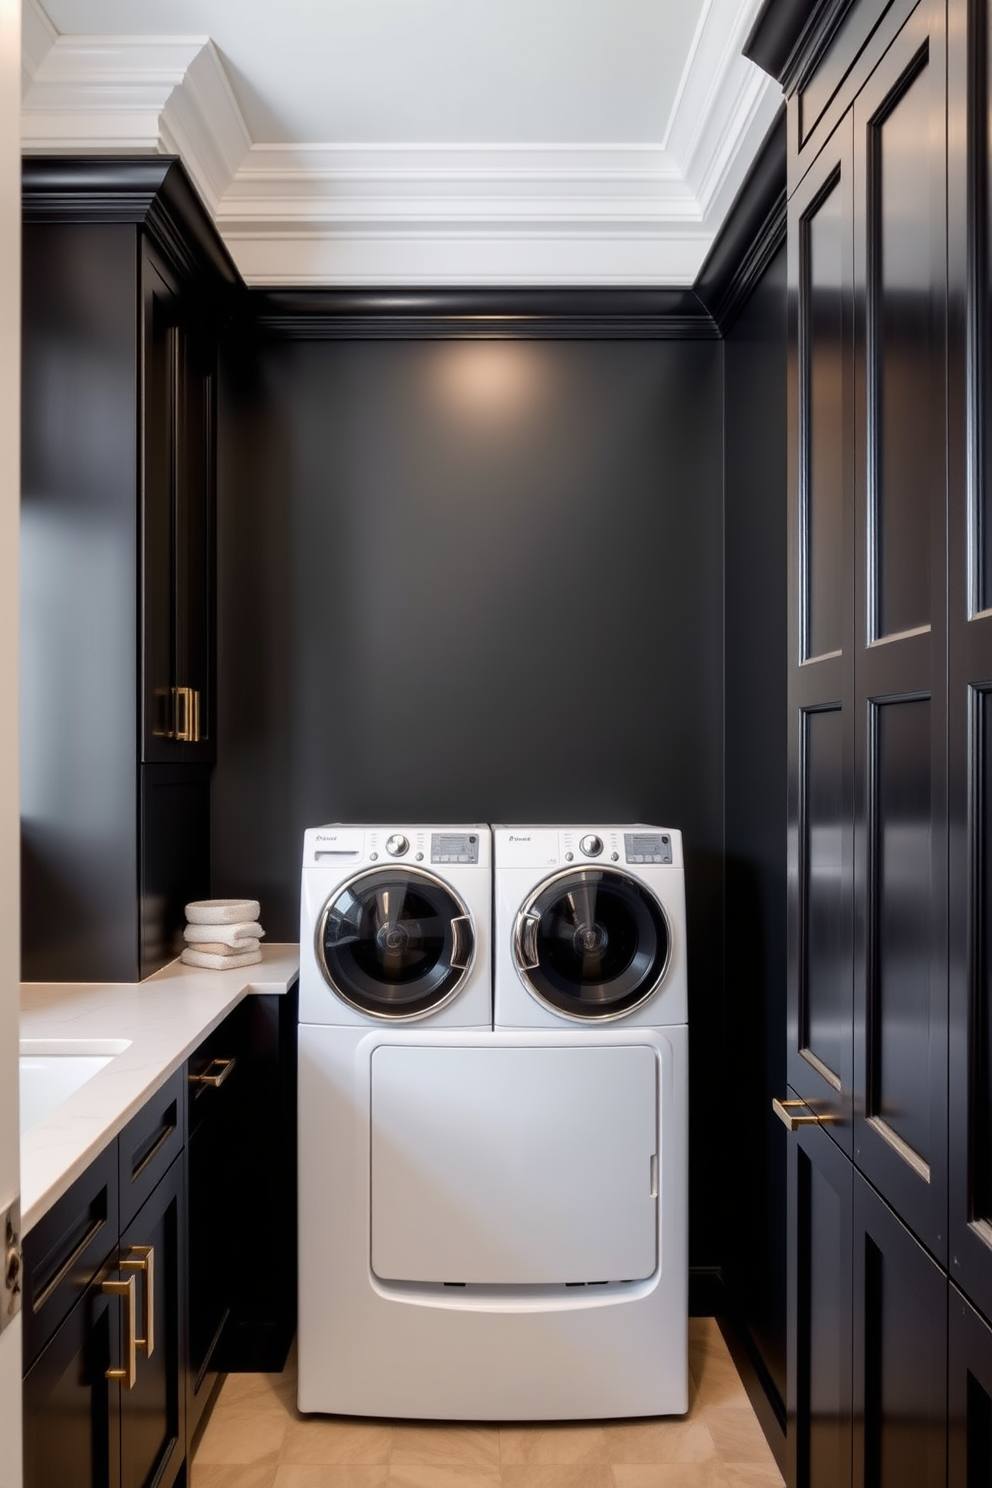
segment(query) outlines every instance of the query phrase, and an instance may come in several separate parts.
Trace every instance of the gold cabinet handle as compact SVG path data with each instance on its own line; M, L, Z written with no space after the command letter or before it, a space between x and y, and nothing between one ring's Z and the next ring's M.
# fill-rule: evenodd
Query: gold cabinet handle
M150 1246L132 1246L128 1256L121 1264L121 1270L142 1273L144 1281L143 1288L143 1321L144 1337L136 1337L134 1341L137 1348L142 1348L146 1358L150 1358L154 1351L154 1248ZM129 1280L134 1281L133 1275Z
M821 1125L829 1121L830 1117L826 1115L793 1115L793 1107L806 1108L807 1104L804 1100L795 1099L781 1100L773 1097L772 1104L772 1110L787 1127L791 1133L806 1125Z
M121 1369L108 1369L105 1373L107 1380L120 1380L128 1391L134 1388L137 1378L137 1343L135 1323L136 1304L135 1293L135 1278L133 1274L125 1281L107 1280L102 1283L103 1293L123 1298L125 1303L125 1344L126 1366Z
M199 716L200 708L200 691L187 686L180 686L173 689L176 717L174 736L179 742L199 742L200 738Z
M229 1059L216 1058L211 1061L205 1072L188 1076L190 1083L205 1085L215 1088L221 1086L233 1071L237 1060L233 1057ZM209 1073L219 1066L219 1073Z

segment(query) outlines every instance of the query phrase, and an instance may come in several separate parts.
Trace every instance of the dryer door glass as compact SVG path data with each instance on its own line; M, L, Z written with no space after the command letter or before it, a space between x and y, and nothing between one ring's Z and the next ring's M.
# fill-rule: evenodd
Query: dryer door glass
M476 945L468 911L447 884L422 870L391 867L362 874L346 883L328 900L317 924L316 949L318 964L331 989L349 1005L372 1016L388 1019L413 1019L436 1009L453 997L471 965Z
M666 974L670 958L671 936L664 908L645 885L618 870L604 868L569 871L549 881L524 907L516 923L515 948L518 970L539 1000L567 1016L583 1020L616 1018L631 1011L650 996Z

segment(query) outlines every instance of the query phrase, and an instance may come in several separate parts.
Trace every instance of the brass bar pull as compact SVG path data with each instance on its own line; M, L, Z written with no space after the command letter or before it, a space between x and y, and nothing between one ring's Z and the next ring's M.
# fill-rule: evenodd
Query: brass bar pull
M236 1058L225 1059L215 1058L210 1062L205 1072L188 1076L190 1083L200 1084L215 1087L221 1086L233 1071L236 1063ZM209 1072L219 1067L219 1073Z
M144 1337L135 1337L136 1347L143 1349L146 1358L150 1358L154 1351L154 1247L140 1245L131 1247L128 1257L121 1264L121 1270L143 1273L143 1319Z
M132 1274L124 1281L104 1281L101 1286L104 1293L123 1298L125 1303L125 1344L126 1366L121 1369L108 1369L105 1373L107 1380L120 1380L129 1391L134 1388L137 1378L137 1344L135 1322L136 1305L135 1292L135 1278Z
M174 737L181 742L195 742L194 725L194 691L186 685L173 688L175 707L175 714Z
M773 1111L792 1133L802 1126L823 1124L830 1118L823 1115L792 1115L793 1107L806 1108L807 1102L798 1099L782 1100L773 1097L772 1106Z

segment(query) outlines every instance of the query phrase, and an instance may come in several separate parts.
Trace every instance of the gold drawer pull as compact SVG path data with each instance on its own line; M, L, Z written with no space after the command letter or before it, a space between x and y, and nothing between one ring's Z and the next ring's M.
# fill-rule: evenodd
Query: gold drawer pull
M135 1323L136 1304L135 1295L135 1278L133 1274L125 1281L110 1280L102 1282L102 1290L106 1294L123 1298L125 1303L125 1344L126 1366L121 1369L109 1369L105 1372L107 1380L120 1380L128 1391L134 1388L137 1378L137 1343Z
M211 1061L204 1073L190 1074L189 1079L190 1083L205 1085L215 1088L221 1086L233 1071L237 1059L233 1058L228 1059L216 1058ZM219 1067L219 1073L209 1072Z
M150 1358L154 1351L154 1248L150 1246L131 1246L127 1259L121 1262L121 1270L143 1273L143 1316L144 1338L135 1337L135 1345L144 1351L146 1358Z
M807 1102L797 1099L780 1100L773 1097L772 1104L772 1110L787 1127L790 1132L795 1132L800 1126L825 1124L832 1119L827 1115L793 1115L793 1108L807 1108Z

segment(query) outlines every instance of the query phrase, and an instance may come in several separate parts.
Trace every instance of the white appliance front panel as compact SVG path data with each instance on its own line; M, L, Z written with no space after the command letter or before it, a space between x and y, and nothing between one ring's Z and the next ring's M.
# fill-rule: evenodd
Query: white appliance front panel
M371 1261L373 1273L383 1281L510 1285L534 1285L643 1280L657 1269L659 1061L653 1048L643 1046L515 1048L378 1047L371 1059Z

